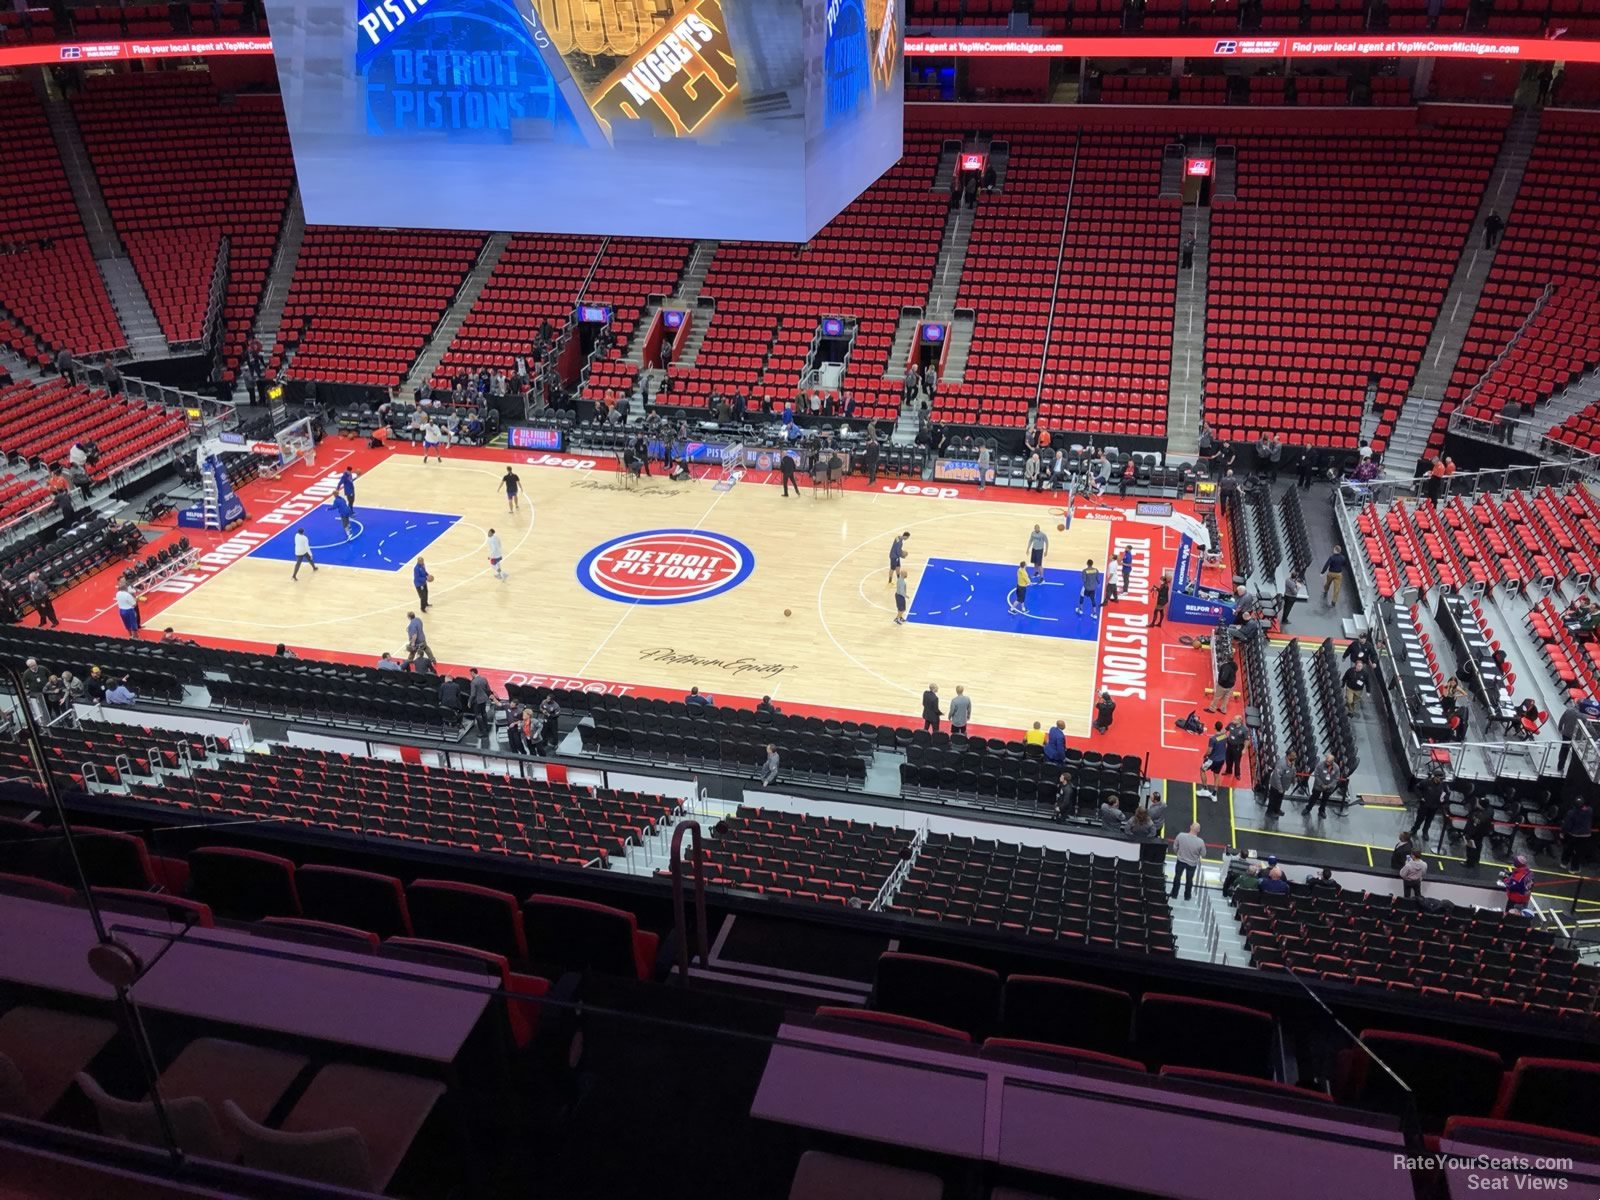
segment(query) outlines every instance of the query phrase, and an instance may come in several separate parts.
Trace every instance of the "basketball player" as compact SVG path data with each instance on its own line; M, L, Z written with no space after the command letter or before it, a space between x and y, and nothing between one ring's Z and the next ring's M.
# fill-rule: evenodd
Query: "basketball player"
M295 563L291 579L297 580L299 570L302 564L310 564L314 573L318 570L313 558L308 535L303 526L297 528L293 537L295 557Z
M889 552L889 582L892 584L904 558L904 542L910 535L908 530L894 539Z
M441 462L443 461L442 444L442 433L436 421L430 418L424 428L423 433L423 463L426 464L431 453Z
M335 492L332 505L341 524L346 541L351 540L351 518L352 508L349 500L343 491Z
M339 482L339 488L346 498L351 513L353 514L356 502L355 483L357 477L357 472L350 468L346 468L341 474Z
M1018 563L1016 582L1016 601L1017 611L1027 614L1026 601L1027 590L1032 578L1026 560Z
M895 571L895 597L896 611L895 624L906 624L907 593L907 575L903 568Z
M489 561L497 578L504 581L509 578L508 574L502 570L501 565L504 555L501 540L494 528L490 528L487 533L486 543Z
M512 467L508 465L505 475L501 479L499 487L506 493L509 514L520 510L520 479L515 473Z

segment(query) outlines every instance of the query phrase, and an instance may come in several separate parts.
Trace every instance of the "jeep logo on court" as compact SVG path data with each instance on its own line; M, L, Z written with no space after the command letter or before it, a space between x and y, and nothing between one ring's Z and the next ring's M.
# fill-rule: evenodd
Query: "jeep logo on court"
M958 488L948 487L939 487L907 483L900 481L893 484L882 486L879 490L885 494L899 494L937 498L954 498L960 495Z
M749 577L754 565L754 555L747 546L723 535L688 529L665 529L635 533L612 539L587 552L577 565L578 581L593 594L620 602L662 605L706 599L729 591Z

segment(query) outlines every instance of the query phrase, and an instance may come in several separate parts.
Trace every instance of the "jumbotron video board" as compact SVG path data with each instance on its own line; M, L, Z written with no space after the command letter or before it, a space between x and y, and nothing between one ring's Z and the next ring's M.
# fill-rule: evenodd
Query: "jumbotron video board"
M891 165L901 154L903 0L268 0L278 69L308 223L804 242Z

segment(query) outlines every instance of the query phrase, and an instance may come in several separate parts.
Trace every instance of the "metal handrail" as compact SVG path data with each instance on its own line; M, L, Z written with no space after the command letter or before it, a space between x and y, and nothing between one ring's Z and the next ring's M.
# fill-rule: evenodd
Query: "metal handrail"
M709 961L705 898L704 858L701 827L698 821L690 819L678 822L674 828L671 845L670 867L680 979L684 985L688 983L690 958L684 894L682 846L686 833L692 832L691 851L695 873L696 955L703 966Z

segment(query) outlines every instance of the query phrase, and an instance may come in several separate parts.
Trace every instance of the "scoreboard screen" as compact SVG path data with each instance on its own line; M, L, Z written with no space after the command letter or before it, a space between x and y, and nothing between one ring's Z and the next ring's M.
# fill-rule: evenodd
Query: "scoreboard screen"
M308 223L370 226L805 241L900 157L902 130L903 0L307 0L272 0L275 54Z

